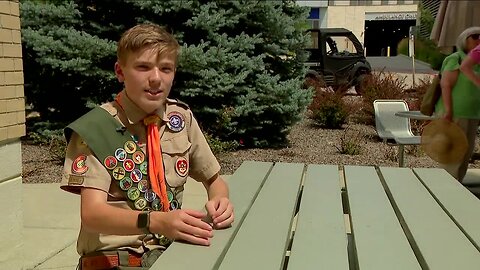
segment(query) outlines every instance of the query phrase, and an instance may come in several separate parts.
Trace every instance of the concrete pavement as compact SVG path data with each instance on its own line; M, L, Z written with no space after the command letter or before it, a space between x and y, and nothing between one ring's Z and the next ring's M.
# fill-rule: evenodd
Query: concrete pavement
M53 184L24 184L23 189L24 229L23 233L24 237L24 246L18 253L24 253L24 266L17 269L34 270L72 270L76 268L79 256L76 251L76 239L79 231L80 217L79 213L80 207L80 197L60 190L58 183ZM202 209L207 198L203 185L193 180L189 179L186 183L183 208ZM464 181L465 186L480 198L480 169L470 169ZM223 176L225 180L229 176Z

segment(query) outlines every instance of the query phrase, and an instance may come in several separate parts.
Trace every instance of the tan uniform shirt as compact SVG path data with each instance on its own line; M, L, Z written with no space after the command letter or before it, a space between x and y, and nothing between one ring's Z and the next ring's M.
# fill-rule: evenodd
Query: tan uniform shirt
M206 140L190 110L185 105L173 100L167 99L166 110L156 111L157 115L162 119L159 129L166 180L178 202L181 206L184 184L189 176L200 182L206 181L219 172L220 166L210 149ZM114 206L131 209L127 201L126 192L120 189L118 181L114 181L103 164L104 161L99 161L78 134L74 132L67 147L61 186L63 190L79 194L81 188L85 187L99 189L108 193L108 203ZM77 250L80 255L99 250L105 250L123 248L128 248L140 252L144 252L144 246L148 248L158 247L156 240L150 236L140 235L130 235L126 236L110 235L90 232L81 227L77 243ZM121 106L115 101L101 105L132 134L134 139L146 154L147 136L146 138L147 129L142 121L147 115L130 100L123 90L120 94ZM88 169L79 176L75 164L82 155L86 156L83 165ZM173 129L166 126L173 114L177 120L181 119L180 123L176 122Z

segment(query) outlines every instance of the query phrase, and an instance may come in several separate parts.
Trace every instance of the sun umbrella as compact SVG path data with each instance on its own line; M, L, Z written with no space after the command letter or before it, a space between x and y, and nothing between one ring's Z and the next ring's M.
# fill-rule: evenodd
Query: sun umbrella
M456 39L461 32L467 28L473 26L480 26L480 1L469 1L447 0L442 0L434 23L430 38L435 41L442 51L451 53L456 42Z

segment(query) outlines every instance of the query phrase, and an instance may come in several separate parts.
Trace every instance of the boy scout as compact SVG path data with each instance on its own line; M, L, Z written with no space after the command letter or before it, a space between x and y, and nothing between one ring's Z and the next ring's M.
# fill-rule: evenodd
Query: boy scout
M226 228L233 222L233 208L228 198L228 187L219 176L220 166L210 149L196 121L187 105L167 98L175 75L179 45L173 36L157 25L144 24L136 26L124 32L118 44L115 74L124 87L115 100L94 109L71 124L64 130L68 143L61 188L81 195L81 228L77 243L77 251L81 256L79 265L81 270L104 269L148 269L173 239L208 246L213 235L212 228ZM205 206L207 213L188 209L181 209L183 188L188 176L204 184L209 199ZM205 223L207 214L212 223Z

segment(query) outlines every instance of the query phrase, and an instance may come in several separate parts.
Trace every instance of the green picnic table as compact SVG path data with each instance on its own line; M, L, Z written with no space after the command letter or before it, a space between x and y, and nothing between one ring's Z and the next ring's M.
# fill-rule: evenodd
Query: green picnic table
M200 270L207 269L295 270L316 269L365 269L369 270L416 269L480 269L480 200L442 169L432 168L417 169L390 167L320 165L312 164L256 162L248 160L229 178L230 196L235 208L235 222L231 228L215 231L210 246L206 247L178 242L173 243L154 265L151 270L170 269Z

